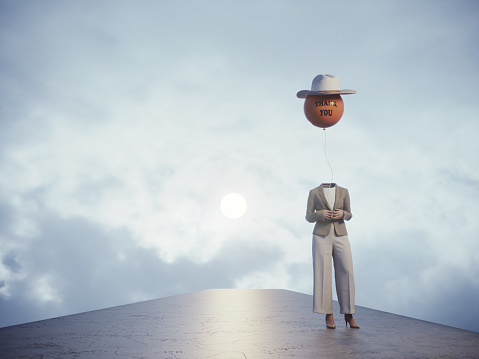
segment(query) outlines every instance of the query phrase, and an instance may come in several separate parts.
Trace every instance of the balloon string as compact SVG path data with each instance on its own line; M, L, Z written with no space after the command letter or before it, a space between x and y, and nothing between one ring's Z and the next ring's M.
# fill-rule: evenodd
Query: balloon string
M331 175L330 188L331 188L333 181L333 169L328 159L326 152L326 129L324 128L323 130L325 135L324 142L324 152L326 160L329 166L331 171Z

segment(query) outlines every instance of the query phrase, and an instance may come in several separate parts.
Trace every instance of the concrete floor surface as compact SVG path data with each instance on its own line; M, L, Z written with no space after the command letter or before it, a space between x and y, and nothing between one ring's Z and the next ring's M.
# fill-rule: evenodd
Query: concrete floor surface
M333 331L325 328L324 316L312 313L312 296L285 290L213 289L46 320L8 327L0 329L0 358L155 358L172 359L209 358L213 359L298 358L479 358L479 333L454 328L357 306L355 317L361 329L346 328L336 301L334 311L337 328Z

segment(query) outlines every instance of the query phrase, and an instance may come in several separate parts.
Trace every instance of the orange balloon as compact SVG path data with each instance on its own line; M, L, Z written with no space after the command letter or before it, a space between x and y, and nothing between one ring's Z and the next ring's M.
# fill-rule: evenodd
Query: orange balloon
M304 109L305 115L309 122L315 126L325 128L335 125L342 117L344 110L344 103L340 95L308 95L304 104Z

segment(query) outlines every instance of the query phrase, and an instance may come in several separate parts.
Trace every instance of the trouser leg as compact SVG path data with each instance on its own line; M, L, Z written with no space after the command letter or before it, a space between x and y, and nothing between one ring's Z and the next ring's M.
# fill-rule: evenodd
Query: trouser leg
M329 235L325 237L313 235L313 263L314 279L313 302L313 312L325 314L333 314L332 295L332 239Z
M341 236L333 239L333 254L336 290L341 314L355 314L355 290L352 257L350 243L347 236Z

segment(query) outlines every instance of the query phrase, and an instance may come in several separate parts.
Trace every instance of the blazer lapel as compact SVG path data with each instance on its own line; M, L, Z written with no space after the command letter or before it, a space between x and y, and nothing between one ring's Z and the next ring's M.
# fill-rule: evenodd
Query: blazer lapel
M336 189L335 194L335 200L334 207L335 209L339 209L339 204L341 199L342 191L340 190L338 185L336 185L335 188Z
M330 209L328 210L332 210L329 205L324 193L324 190L322 185L320 185L319 188L319 196L322 202L324 207Z

